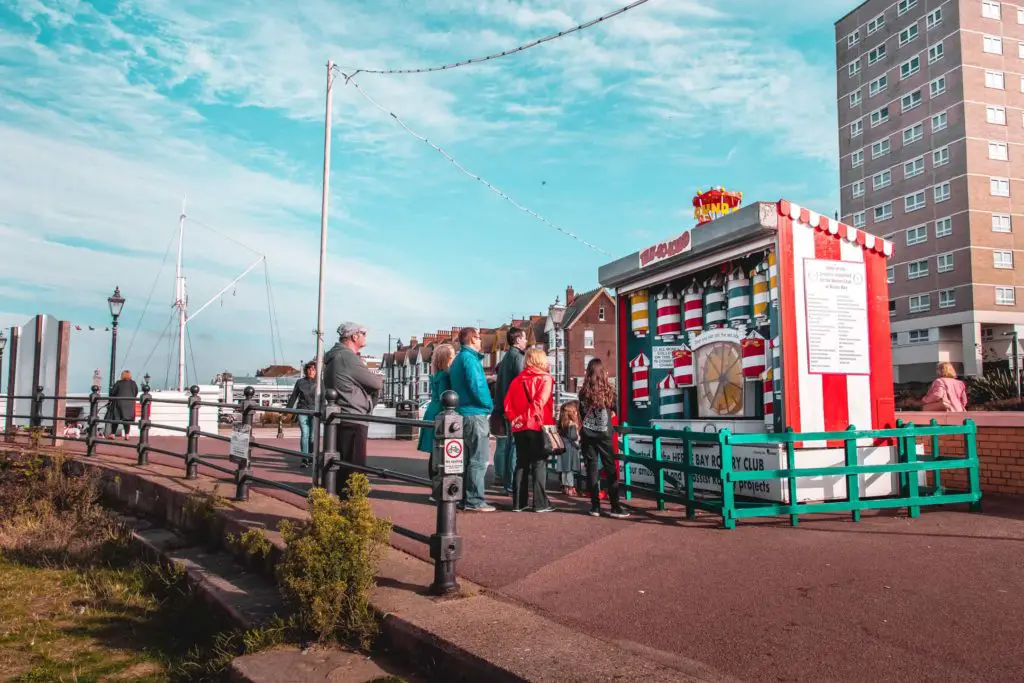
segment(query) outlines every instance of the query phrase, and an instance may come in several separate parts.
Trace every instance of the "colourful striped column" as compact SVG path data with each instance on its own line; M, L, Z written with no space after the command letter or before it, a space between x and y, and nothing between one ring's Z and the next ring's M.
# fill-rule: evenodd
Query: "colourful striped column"
M684 344L681 348L673 352L673 371L672 373L676 386L681 387L694 386L694 375L693 354L690 348Z
M751 283L747 273L738 265L730 274L727 283L727 317L729 325L738 329L745 328L750 321L751 315Z
M763 325L768 319L769 294L768 269L767 262L761 262L755 270L752 283L753 303L753 314L758 325Z
M726 327L726 297L724 285L721 276L715 276L704 285L704 304L703 308L704 324L707 329L712 329Z
M650 359L642 353L635 358L630 362L632 385L632 399L635 405L639 407L646 407L650 401L649 382Z
M656 338L665 341L674 341L682 332L682 314L680 298L670 287L666 286L659 294L656 299Z
M779 296L778 281L778 267L775 249L769 251L768 255L769 293L771 301L777 301Z
M766 369L766 340L756 330L752 330L740 343L741 349L741 364L743 377L747 379L759 379Z
M772 369L770 368L764 372L763 391L764 425L771 431L774 430L775 423L774 416L774 398L773 375Z
M682 417L684 411L683 396L683 392L676 384L672 374L668 374L658 385L659 389L659 410L661 417L668 419L678 419Z
M771 303L769 310L769 326L771 341L771 357L772 361L771 372L773 396L781 399L782 387L781 343L780 332L778 304L777 299ZM781 417L781 411L776 411L779 415L773 414L773 421ZM781 402L776 402L775 406L781 406Z
M632 330L636 337L641 338L645 338L649 330L649 295L647 290L641 290L630 295L631 317L631 322Z
M703 289L694 278L689 287L683 293L684 323L685 330L688 332L701 332L703 329Z

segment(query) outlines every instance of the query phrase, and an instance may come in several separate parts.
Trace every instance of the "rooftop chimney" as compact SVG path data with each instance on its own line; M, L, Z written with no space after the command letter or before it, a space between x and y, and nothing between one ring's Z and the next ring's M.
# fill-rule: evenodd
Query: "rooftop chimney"
M570 285L566 287L566 294L565 292L566 299L566 306L572 305L575 299L575 293L573 287Z
M412 346L416 346L418 342L418 340L417 336L411 336L410 338L409 345Z

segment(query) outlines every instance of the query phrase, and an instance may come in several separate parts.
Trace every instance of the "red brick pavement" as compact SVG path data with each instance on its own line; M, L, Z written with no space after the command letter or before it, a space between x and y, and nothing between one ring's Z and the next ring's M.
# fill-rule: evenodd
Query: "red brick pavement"
M985 501L985 514L972 514L960 507L926 512L914 521L896 514L871 515L858 524L836 516L814 516L794 529L779 520L741 523L733 532L720 529L714 517L687 521L678 509L658 513L649 502L633 500L633 518L621 521L582 515L587 505L554 496L559 514L464 513L457 519L466 554L458 573L515 601L525 603L570 626L629 645L645 648L654 657L685 656L750 681L1017 681L1024 664L1024 506L1010 499ZM428 504L424 488L377 480L373 493L377 513L426 535L433 531L434 508ZM426 463L410 442L371 441L372 465L423 475ZM297 484L308 483L309 473L273 454L257 457L257 475ZM426 560L426 547L396 534L394 545ZM181 451L183 438L153 438L153 445ZM226 453L226 444L203 440L204 453ZM285 501L301 504L299 497L287 492L264 490ZM493 496L492 502L507 510L507 497ZM135 455L104 444L102 451ZM174 459L153 455L152 460L170 464Z

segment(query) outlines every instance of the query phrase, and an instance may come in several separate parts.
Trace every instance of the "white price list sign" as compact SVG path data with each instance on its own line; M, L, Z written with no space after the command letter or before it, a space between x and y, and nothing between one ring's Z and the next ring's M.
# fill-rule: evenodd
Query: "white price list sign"
M861 375L870 373L866 274L865 263L859 262L807 259L804 263L807 338L808 352L807 356L808 372L815 374L838 374Z

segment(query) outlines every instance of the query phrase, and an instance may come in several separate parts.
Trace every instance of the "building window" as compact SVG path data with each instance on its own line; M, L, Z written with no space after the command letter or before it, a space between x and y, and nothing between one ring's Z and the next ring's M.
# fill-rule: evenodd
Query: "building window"
M907 270L907 279L910 280L916 279L927 276L929 273L929 263L927 259L924 259L908 263Z
M934 201L937 203L943 202L949 200L951 196L951 187L950 182L944 182L934 187Z
M847 36L847 41L848 47L852 47L859 42L860 35L859 34L859 30L857 30Z
M947 112L942 112L931 117L931 124L932 132L938 132L945 129L948 125L948 116Z
M948 236L952 234L952 217L944 217L946 218L939 219L935 221L935 234L936 238Z
M895 333L890 333L890 342L892 346L896 346L897 344L897 334Z
M872 160L884 155L889 154L891 147L889 139L888 138L877 142L872 145Z
M921 174L924 172L925 164L923 156L904 163L903 170L905 179L911 178Z
M868 22L866 27L866 31L867 35L871 35L884 26L885 20L884 14L878 16L874 19Z
M864 160L864 150L857 150L851 154L851 166L854 168L858 167L862 165Z
M891 170L886 170L872 176L873 190L878 190L888 186L891 184Z
M1018 45L1018 57L1024 59L1024 42L1019 42Z
M862 100L862 93L858 90L853 92L849 96L850 106L851 108L860 105Z
M1000 2L993 0L983 0L982 5L982 17L999 20L1001 17Z
M993 259L994 267L998 269L1013 269L1013 252L1008 250L995 250L993 253Z
M905 79L919 72L920 70L920 56L915 56L901 65L900 69L901 79Z
M942 94L946 91L946 80L945 75L934 80L930 84L930 97L934 99L936 97Z
M862 118L860 118L850 124L850 134L851 138L856 137L862 134L863 130L863 122Z
M1004 90L1004 73L1001 71L985 71L985 86L988 88Z
M600 305L599 310L599 316L598 314L599 321L604 322L606 319L605 307Z
M892 202L888 202L874 208L874 222L877 223L890 219L892 216Z
M918 106L922 103L922 95L920 89L904 96L901 100L902 111L905 112L910 110Z
M954 307L956 303L955 290L951 289L939 291L939 308L950 308Z
M862 197L865 193L865 180L855 181L852 185L852 194L853 198L857 198Z
M874 64L881 59L885 57L886 53L886 48L884 43L882 43L868 53L868 64L869 66Z
M594 348L594 330L584 330L584 348L590 349Z
M917 330L910 330L908 334L908 342L912 344L921 343L926 343L930 341L930 329L919 329Z
M928 60L929 64L936 62L944 56L944 48L943 43L939 42L929 47L928 54Z
M889 314L892 318L896 313L897 308L897 304L895 299L889 299Z
M942 273L952 271L954 267L954 253L946 253L937 255L937 272Z
M875 111L870 114L871 128L875 127L889 120L889 108L888 105Z
M990 178L990 195L997 196L1010 197L1010 186L1009 179L1005 178Z
M926 203L925 191L920 191L904 197L905 207L905 213L908 213L919 210L925 207Z
M866 216L864 211L860 211L853 215L853 226L859 228L863 228L866 224Z
M899 33L899 46L902 47L918 37L919 33L919 29L917 24L913 24Z
M910 9L916 6L919 0L901 0L897 6L897 15L901 16L907 12Z
M926 28L930 30L940 24L942 20L942 12L941 7L929 13L926 17Z
M869 85L869 97L873 97L887 88L887 76L884 75L872 81Z
M911 246L925 242L927 239L927 226L921 225L906 230L906 245Z
M851 77L855 76L860 70L860 60L859 58L848 65L848 75Z
M992 214L992 231L1000 233L1012 233L1012 219L1010 214Z
M895 281L895 268L891 266L887 268L887 284L893 284Z
M988 156L990 159L1008 161L1008 147L1007 143L1001 142L988 142Z
M923 126L922 122L903 130L903 145L904 147L920 140L923 138Z
M1000 106L986 106L986 116L987 122L999 125L1006 125L1005 108Z
M949 149L948 145L933 151L933 167L937 167L942 166L948 163L950 158L949 153Z
M923 294L909 297L909 313L919 313L927 311L930 309L930 294Z
M995 303L998 305L1015 305L1015 288L1011 287L995 287Z
M983 36L983 51L987 53L996 54L1002 54L1002 38L998 36L987 36Z

